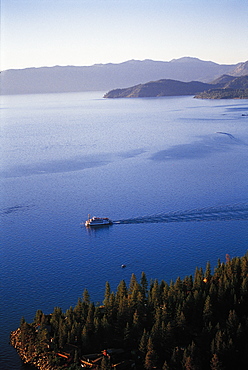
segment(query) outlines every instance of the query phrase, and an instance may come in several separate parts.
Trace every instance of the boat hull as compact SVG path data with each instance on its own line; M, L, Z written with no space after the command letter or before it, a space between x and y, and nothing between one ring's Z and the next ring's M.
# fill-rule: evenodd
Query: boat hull
M108 226L113 224L113 223L110 219L106 218L100 218L94 217L89 219L85 222L85 226L88 227L95 227Z

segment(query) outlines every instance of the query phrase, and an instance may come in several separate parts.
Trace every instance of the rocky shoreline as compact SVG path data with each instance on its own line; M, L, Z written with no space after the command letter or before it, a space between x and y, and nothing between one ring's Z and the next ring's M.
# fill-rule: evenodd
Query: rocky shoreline
M24 364L28 364L33 366L40 370L60 370L61 368L62 367L57 367L49 365L49 360L47 354L45 353L40 354L36 351L35 346L31 349L31 348L27 346L23 346L22 342L21 341L21 329L19 328L16 330L11 332L10 337L10 343L17 351L17 352Z

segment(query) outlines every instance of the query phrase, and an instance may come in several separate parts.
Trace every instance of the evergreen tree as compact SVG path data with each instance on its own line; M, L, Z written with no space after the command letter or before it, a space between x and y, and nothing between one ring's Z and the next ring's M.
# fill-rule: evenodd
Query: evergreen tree
M138 283L136 277L134 273L132 273L129 286L129 290L128 291L129 295L132 295L133 290L137 288Z
M42 311L43 310L37 310L36 313L34 320L34 322L36 325L40 325L42 320L42 318L44 315Z
M151 337L149 337L147 347L147 351L144 364L144 368L148 370L153 369L155 366L156 368L157 360L157 355L155 350L154 349L153 343Z
M170 368L166 360L165 361L162 367L162 370L170 370Z
M202 268L198 268L198 266L195 271L193 286L193 289L198 289L196 290L201 289L202 285L203 285L203 281L204 277Z
M193 279L191 274L190 276L186 276L183 280L183 283L184 291L187 293L191 291L192 291L193 287Z
M188 358L187 356L185 360L184 358L184 364L183 369L188 370L196 370L200 369L194 364L194 359L193 361L192 357L188 356Z
M159 284L157 279L155 279L151 287L149 294L148 301L149 305L150 305L155 308L158 304L159 305L160 300L159 289Z
M141 325L139 315L137 311L138 310L136 310L133 315L132 325L134 334L136 332L138 335L140 328Z
M210 366L211 370L224 370L224 369L220 360L219 359L217 354L215 353L214 353L211 360Z
M87 305L90 304L90 297L89 293L87 289L84 289L83 296L83 302L87 304Z
M230 310L228 318L226 323L226 327L230 336L236 336L237 331L239 324L239 320L237 315L235 311L236 310Z
M207 323L212 320L213 316L213 314L211 300L210 296L208 295L206 298L204 305L203 314L203 318L206 323Z
M245 256L241 258L241 277L243 278L247 278L248 274L248 251Z
M146 331L146 329L144 329L139 345L139 351L144 355L146 354L147 350L148 339L148 335Z
M90 340L86 326L83 327L85 328L83 328L81 336L82 340L82 351L83 353L87 353L87 352L90 348Z
M211 278L211 269L210 262L207 262L205 271L204 276L204 280L205 278L207 282L209 282Z
M142 272L141 277L140 286L141 284L141 291L143 295L144 299L147 295L148 289L148 283L146 275L144 272Z
M109 282L106 282L105 287L105 293L104 297L105 297L103 302L104 306L108 306L111 292L111 290Z
M127 321L126 326L124 330L124 347L127 348L132 348L133 342L132 338L131 333L130 327L128 322Z
M174 348L173 349L173 350L170 362L170 367L173 369L181 369L182 365L183 358L183 354L179 347L178 346Z
M116 300L118 304L122 299L127 297L127 289L126 284L124 280L121 280L121 281L118 286L116 296Z
M75 317L75 319L79 321L80 320L82 320L84 311L83 302L82 304L82 300L83 299L79 298L78 299L77 305L76 305L73 310Z
M22 316L21 320L20 321L20 327L22 327L25 322L26 322L24 317Z

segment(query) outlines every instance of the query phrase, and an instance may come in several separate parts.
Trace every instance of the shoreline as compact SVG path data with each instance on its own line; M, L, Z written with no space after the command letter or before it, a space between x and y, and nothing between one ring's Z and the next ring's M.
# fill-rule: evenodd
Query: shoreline
M21 340L21 327L10 333L10 343L16 350L19 356L25 365L26 364L31 365L38 369L39 370L58 370L62 368L49 365L49 360L45 353L38 354L35 347L34 346L33 350L26 346L23 347Z

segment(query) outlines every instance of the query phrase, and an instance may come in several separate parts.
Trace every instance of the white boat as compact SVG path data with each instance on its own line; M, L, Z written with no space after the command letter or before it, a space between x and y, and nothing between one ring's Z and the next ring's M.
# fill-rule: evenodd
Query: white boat
M85 221L85 226L88 227L93 227L100 226L111 225L113 222L108 218L93 217L91 218L89 214L88 218L89 219Z

